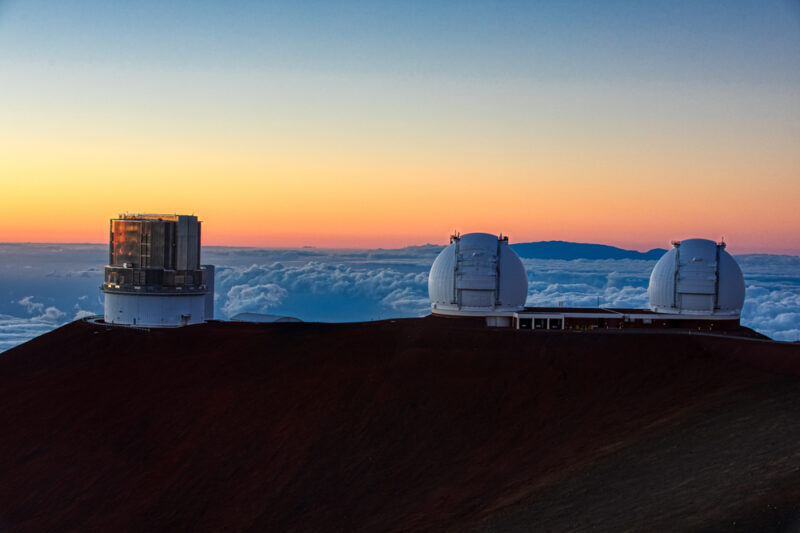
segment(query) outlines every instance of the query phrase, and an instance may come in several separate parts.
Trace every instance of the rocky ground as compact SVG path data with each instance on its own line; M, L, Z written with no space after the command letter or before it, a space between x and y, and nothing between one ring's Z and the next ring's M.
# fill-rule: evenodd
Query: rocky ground
M353 324L274 324L214 323L171 330L137 330L75 322L0 355L0 530L147 530L368 531L695 530L790 531L800 525L800 345L743 338L668 332L540 332L488 329L473 320L426 318Z

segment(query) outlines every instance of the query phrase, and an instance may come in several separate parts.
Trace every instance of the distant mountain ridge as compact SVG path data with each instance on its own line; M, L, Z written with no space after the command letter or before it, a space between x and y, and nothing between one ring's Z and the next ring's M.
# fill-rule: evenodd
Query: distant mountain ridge
M659 248L643 252L628 250L608 245L584 243L577 243L562 241L541 241L537 242L511 244L511 248L522 258L537 259L557 259L564 260L587 259L593 260L604 259L625 259L648 260L657 260L668 250Z

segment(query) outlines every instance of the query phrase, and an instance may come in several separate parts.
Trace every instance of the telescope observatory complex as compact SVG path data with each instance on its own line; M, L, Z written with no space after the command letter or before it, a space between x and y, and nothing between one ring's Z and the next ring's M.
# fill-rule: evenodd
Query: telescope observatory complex
M429 295L433 315L456 317L484 317L488 326L541 330L579 329L584 330L635 327L722 330L738 328L745 295L744 277L736 261L725 249L725 244L703 239L691 239L673 242L673 247L656 264L651 274L648 290L649 309L538 307L525 307L529 282L522 261L508 244L508 237L479 233L451 236L450 242L433 262L429 277Z
M214 278L214 265L201 265L201 223L196 216L183 215L135 214L122 214L110 222L109 262L104 271L104 282L101 288L105 296L104 319L105 323L147 327L173 327L200 323L213 318Z
M510 326L514 313L524 309L528 286L528 278L521 260L508 245L508 238L484 233L470 233L462 236L458 235L451 236L451 242L438 256L432 265L429 277L429 293L433 313L439 315L462 316L485 316L490 326Z
M660 313L705 316L732 316L739 317L745 296L745 286L742 273L734 258L725 249L725 244L703 239L689 239L673 242L673 248L663 255L652 271L648 290L650 310Z

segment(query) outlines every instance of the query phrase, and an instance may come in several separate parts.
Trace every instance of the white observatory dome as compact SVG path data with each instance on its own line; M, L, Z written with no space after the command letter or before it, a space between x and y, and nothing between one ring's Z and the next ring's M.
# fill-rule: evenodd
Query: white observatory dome
M672 247L656 264L651 274L648 292L650 309L656 312L697 315L739 315L744 302L745 286L743 275L736 261L725 249L725 244L703 239L690 239L674 242Z
M515 311L523 309L527 297L528 281L524 267L519 257L508 245L508 238L484 233L471 233L460 236L452 236L450 244L438 255L431 268L429 278L429 294L432 312L442 314L469 314L473 312L492 312Z

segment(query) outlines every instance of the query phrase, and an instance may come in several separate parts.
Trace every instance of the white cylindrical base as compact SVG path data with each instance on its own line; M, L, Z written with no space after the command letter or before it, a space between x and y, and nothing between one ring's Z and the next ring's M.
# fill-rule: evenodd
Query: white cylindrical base
M164 295L130 294L105 292L104 321L108 323L147 327L173 327L202 323L206 320L204 315L206 298L205 293L194 294Z

